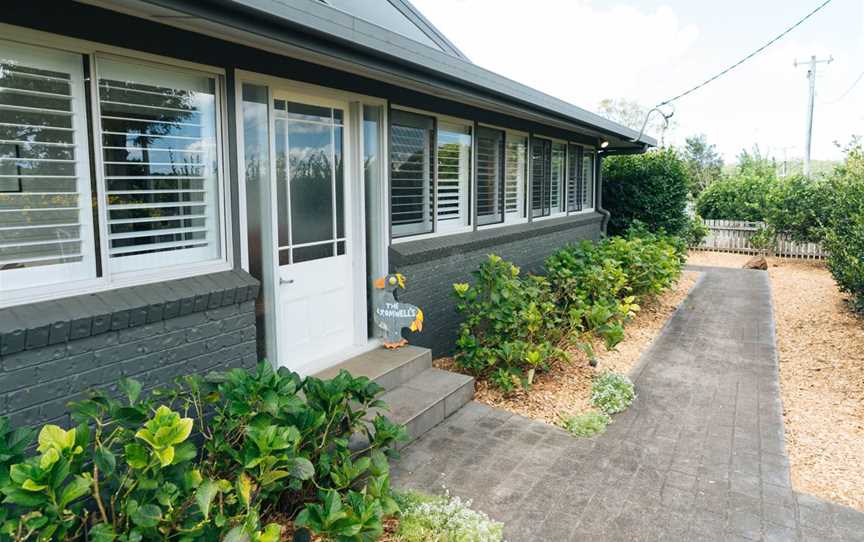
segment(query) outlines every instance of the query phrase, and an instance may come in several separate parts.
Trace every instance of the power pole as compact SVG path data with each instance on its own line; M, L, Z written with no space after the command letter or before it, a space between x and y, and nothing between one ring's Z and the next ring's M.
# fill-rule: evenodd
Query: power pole
M803 167L805 176L809 177L811 173L811 147L815 93L816 66L821 63L830 64L833 60L833 56L830 56L826 59L817 60L816 56L812 55L810 61L800 62L795 59L794 66L797 67L800 65L809 65L807 77L809 82L809 91L808 112L806 129L805 144L804 163Z

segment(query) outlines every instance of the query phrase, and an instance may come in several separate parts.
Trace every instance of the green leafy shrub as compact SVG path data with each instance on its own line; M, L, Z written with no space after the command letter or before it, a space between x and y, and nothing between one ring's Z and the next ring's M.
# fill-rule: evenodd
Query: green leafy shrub
M824 178L807 178L800 174L778 179L769 192L767 199L767 207L764 220L777 234L785 234L798 242L820 242L824 235L824 227L828 225L837 195L831 182Z
M275 371L264 361L254 373L239 369L223 373L183 378L179 387L154 391L148 399L141 399L141 383L123 379L119 386L126 396L121 401L97 390L89 398L70 405L77 427L67 430L48 424L40 431L36 456L24 457L24 433L8 431L8 421L0 422L0 443L6 449L7 478L0 484L6 516L0 530L0 540L71 540L83 537L100 542L224 540L278 542L282 532L278 523L261 524L273 514L296 518L295 524L336 540L363 541L376 539L383 532L382 519L398 511L389 489L389 457L393 444L404 437L404 430L378 414L370 423L364 420L370 408L386 406L375 398L384 390L364 377L356 378L344 371L332 380L304 379L285 369ZM364 433L367 445L357 450L348 447L350 437ZM191 439L194 428L204 445L199 450Z
M718 181L713 183L700 193L696 203L696 212L701 216L707 219L735 220L748 221L763 221L768 214L769 204L769 193L776 187L777 179L773 175L765 177L751 173L742 173L735 176Z
M403 542L501 542L503 538L503 525L488 518L484 513L472 510L470 501L465 502L456 497L450 497L449 493L443 496L430 496L412 492L397 495L401 510L397 539Z
M831 180L834 195L829 224L825 230L825 248L829 251L828 266L840 290L851 295L851 305L854 310L864 313L864 150L859 146L851 149L848 153L844 164L836 169Z
M709 234L710 230L699 215L690 218L686 229L681 236L688 247L695 247L700 245Z
M595 407L608 414L614 414L626 410L636 397L634 386L628 377L618 373L606 372L596 376L592 384L590 403Z
M603 411L589 411L580 415L561 415L561 427L573 435L578 437L589 438L604 432L606 428L612 421L611 417Z
M686 229L688 220L685 212L690 185L690 179L685 162L674 149L665 148L638 155L612 156L603 160L603 204L610 212L609 232L614 235L623 234L635 220L641 221L653 231L662 229L672 235L681 234Z
M506 392L518 386L529 388L535 372L548 370L552 362L565 358L563 351L556 346L561 337L560 324L548 280L537 276L521 277L519 268L495 255L491 255L473 274L474 283L454 284L454 292L457 299L456 310L464 316L457 342L458 351L455 358L459 366L475 375L488 377Z

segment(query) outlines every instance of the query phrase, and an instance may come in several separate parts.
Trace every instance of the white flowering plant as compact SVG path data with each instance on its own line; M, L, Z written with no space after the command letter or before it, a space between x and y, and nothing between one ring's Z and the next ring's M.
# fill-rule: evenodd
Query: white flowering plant
M503 542L503 524L489 518L485 513L471 509L471 501L452 496L447 490L444 495L433 496L412 492L398 494L396 498L401 510L399 527L395 538L401 542Z

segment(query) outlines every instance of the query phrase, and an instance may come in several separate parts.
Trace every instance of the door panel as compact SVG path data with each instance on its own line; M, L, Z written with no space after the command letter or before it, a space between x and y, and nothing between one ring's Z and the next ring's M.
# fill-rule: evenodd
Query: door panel
M356 304L352 278L354 270L351 255L351 232L345 232L346 217L351 215L345 204L350 201L350 187L345 174L343 146L347 106L307 103L277 96L274 102L274 130L277 233L279 322L277 332L280 365L295 369L307 366L317 359L350 349L354 341L352 326Z

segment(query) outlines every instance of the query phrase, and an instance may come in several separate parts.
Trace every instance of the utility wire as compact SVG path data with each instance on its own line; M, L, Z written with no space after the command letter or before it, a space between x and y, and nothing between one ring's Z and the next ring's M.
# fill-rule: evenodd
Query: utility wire
M725 75L754 57L787 35L829 4L833 0L826 0L819 5L794 24L772 39L737 62L701 83L673 97L663 101L658 104L648 112L638 137L632 140L635 142L641 139L648 121L648 117L655 111L662 113L659 108L672 103L700 89Z
M835 99L830 101L824 102L820 102L824 105L832 105L837 103L841 101L847 97L856 87L861 80L864 79L864 71L862 71L855 80L852 84L842 95Z
M795 29L806 21L829 4L833 0L825 0L825 1L783 32L737 62L733 64L714 76L706 80L702 83L686 91L660 103L655 107L661 107L690 94L716 80L746 62L760 53Z

